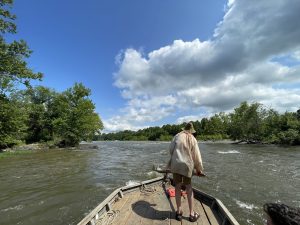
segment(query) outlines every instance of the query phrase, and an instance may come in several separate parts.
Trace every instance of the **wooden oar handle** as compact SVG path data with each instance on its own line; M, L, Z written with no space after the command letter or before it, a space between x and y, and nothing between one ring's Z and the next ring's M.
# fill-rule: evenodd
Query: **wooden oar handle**
M156 168L153 170L159 173L170 173L172 172L168 169L164 169ZM193 176L206 177L206 174L204 173L202 173L199 175L196 174L194 170L193 172Z

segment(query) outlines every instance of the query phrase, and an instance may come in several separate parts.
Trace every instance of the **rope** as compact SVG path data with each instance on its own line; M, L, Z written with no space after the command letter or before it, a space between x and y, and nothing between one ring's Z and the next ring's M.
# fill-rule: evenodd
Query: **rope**
M112 210L106 213L101 217L98 219L97 224L98 225L109 225L113 223L113 222L116 218L120 212L119 210Z
M144 185L142 185L140 191L141 193L148 194L148 195L153 193L157 192L156 188L154 187L148 187Z

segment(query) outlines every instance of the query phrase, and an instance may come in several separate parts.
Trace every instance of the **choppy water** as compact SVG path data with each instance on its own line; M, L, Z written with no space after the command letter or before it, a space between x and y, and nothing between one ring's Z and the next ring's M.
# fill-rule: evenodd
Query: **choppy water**
M76 150L54 150L43 152L37 152L8 158L0 159L0 225L20 224L24 225L41 224L76 224L92 209L116 188L124 185L128 182L146 180L157 176L156 172L151 172L153 164L162 164L168 160L168 142L96 142L100 149ZM194 186L222 200L225 205L242 225L263 224L265 216L261 206L266 202L281 202L295 206L300 207L300 147L292 147L288 148L273 146L216 144L200 144L204 165L208 178L193 178Z

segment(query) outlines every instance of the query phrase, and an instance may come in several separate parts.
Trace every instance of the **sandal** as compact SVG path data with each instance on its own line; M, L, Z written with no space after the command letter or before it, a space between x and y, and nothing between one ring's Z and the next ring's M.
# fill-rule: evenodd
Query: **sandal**
M176 214L175 219L178 221L182 221L182 218L183 212L179 213L176 211Z
M192 222L196 222L200 216L197 212L196 213L195 211L193 216L191 215L190 214L189 221Z

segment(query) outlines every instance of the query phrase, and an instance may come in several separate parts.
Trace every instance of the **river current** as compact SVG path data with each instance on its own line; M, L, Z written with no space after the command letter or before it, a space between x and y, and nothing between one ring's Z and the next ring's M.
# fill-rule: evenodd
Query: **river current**
M24 225L41 224L57 225L76 224L91 210L116 188L128 184L156 177L160 175L152 171L152 166L166 163L169 157L168 152L169 142L93 142L99 149L91 149L89 145L81 145L80 149L74 150L60 150L42 151L0 159L0 225L20 224ZM200 143L200 147L207 178L193 177L193 185L197 188L220 199L234 216L241 225L264 224L266 218L261 206L267 202L281 202L293 206L300 207L300 147L286 147L258 145L206 144Z

